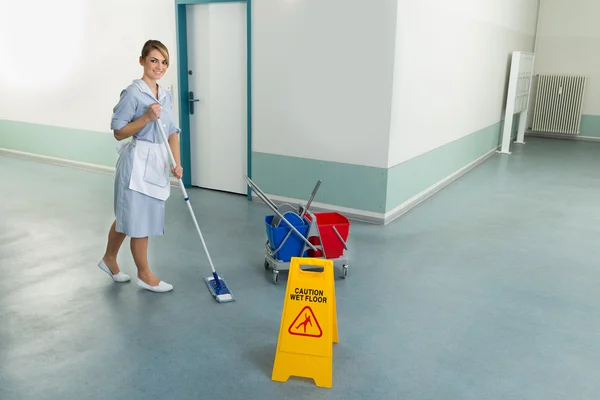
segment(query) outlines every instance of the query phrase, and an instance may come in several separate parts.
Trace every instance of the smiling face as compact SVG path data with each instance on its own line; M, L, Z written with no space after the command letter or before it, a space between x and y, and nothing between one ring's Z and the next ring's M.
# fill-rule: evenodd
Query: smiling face
M140 63L144 68L144 75L148 78L154 80L158 80L162 78L166 71L168 67L168 62L162 54L157 50L153 50L144 58L140 57Z
M169 65L169 56L168 49L159 41L153 40L149 40L144 44L140 58L140 65L142 65L144 69L144 78L151 80L158 80L164 76Z

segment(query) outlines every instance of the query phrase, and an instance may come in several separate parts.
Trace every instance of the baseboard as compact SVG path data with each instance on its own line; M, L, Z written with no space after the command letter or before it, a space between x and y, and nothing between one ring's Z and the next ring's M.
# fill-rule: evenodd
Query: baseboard
M531 137L536 137L547 138L567 140L572 140L593 141L600 141L600 137L585 136L579 135L558 134L552 133L540 132L526 131L524 135Z
M115 167L77 161L32 153L9 149L4 148L0 148L0 154L21 158L33 160L50 164L71 167L84 170L103 173L113 175L115 174ZM176 178L170 177L171 186L179 186Z
M393 209L385 213L383 220L383 224L386 225L398 218L433 195L467 173L474 168L479 165L492 156L496 154L498 150L501 146L498 146L460 169L404 202Z
M19 158L32 159L41 162L57 165L75 167L75 168L104 173L114 174L116 168L102 165L83 162L49 156L15 150L4 148L0 148L0 154L18 157Z
M384 214L380 213L361 210L327 204L324 203L312 202L310 207L310 211L323 212L339 212L351 220L379 225L384 225ZM281 196L266 194L269 199L278 206L285 203L289 204L297 209L299 204L306 205L307 200L298 199ZM263 203L263 201L252 191L252 202Z

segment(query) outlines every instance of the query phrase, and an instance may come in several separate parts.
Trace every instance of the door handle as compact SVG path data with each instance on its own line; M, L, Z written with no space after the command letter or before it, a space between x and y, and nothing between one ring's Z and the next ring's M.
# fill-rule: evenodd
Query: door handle
M193 91L189 91L189 95L188 100L189 104L190 114L194 114L194 103L201 101L198 99L194 99L194 96Z

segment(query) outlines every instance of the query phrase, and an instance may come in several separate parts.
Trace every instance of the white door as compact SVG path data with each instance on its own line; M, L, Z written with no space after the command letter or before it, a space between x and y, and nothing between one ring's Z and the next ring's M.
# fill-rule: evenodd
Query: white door
M191 181L193 186L241 194L247 194L247 185L243 177L247 170L247 59L246 36L246 2L232 2L230 3L213 3L187 6L188 69L189 89L193 98L199 100L190 103L190 113Z

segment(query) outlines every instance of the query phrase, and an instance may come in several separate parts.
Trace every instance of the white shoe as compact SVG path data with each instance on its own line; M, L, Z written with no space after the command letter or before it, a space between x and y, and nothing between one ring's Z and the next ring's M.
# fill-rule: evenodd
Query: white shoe
M173 290L173 286L165 282L161 281L159 283L157 286L151 286L147 284L140 279L138 277L137 284L139 287L150 291L162 293L163 292L167 292Z
M126 282L130 281L130 277L122 272L120 272L117 274L112 274L112 273L108 267L104 262L103 260L100 260L99 264L98 262L98 267L109 275L116 282Z

